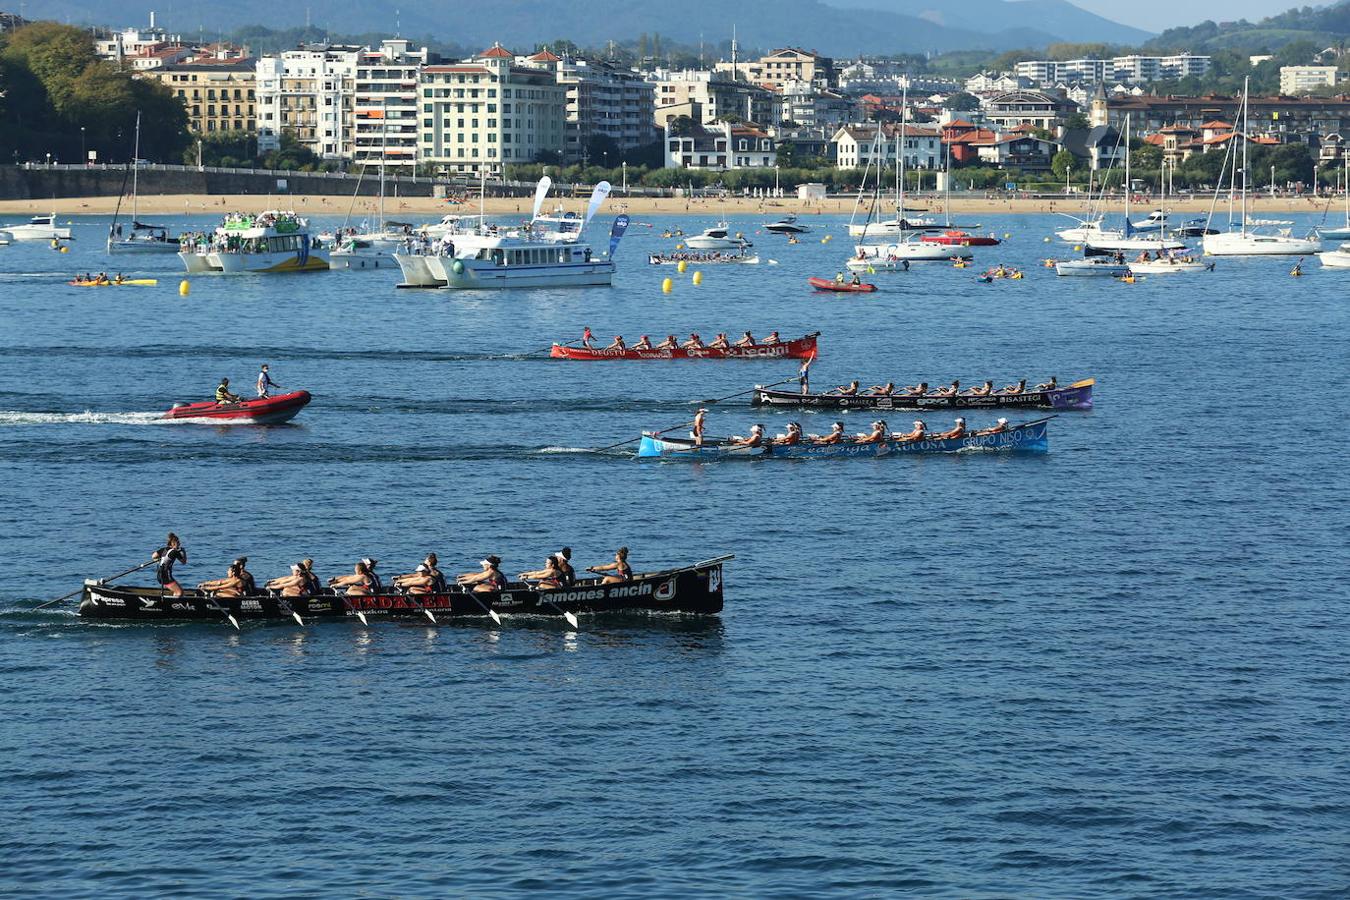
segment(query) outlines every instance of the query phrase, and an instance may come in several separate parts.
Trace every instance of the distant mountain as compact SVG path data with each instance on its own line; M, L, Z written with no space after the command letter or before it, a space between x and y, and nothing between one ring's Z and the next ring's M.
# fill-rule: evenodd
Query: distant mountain
M691 45L703 40L715 43L729 37L734 24L743 46L804 46L832 55L984 49L1001 50L1065 41L1141 41L1149 35L1083 11L1064 0L962 0L949 10L929 0L741 0L730 6L722 0L683 0L675 5L663 0L572 0L564 5L552 0L365 0L359 3L276 4L270 0L235 0L227 4L197 0L54 0L43 4L44 16L79 24L99 24L117 28L147 22L152 9L163 27L186 34L219 32L254 23L279 28L311 23L343 34L387 30L410 35L429 35L464 45L490 46L493 40L512 48L527 49L536 43L566 38L586 47L653 33Z
M1296 42L1310 41L1321 49L1350 41L1350 0L1342 0L1326 6L1296 8L1254 23L1245 20L1218 23L1206 21L1193 26L1168 29L1149 43L1148 47L1164 50L1183 47L1202 53L1229 50L1252 52L1277 49Z

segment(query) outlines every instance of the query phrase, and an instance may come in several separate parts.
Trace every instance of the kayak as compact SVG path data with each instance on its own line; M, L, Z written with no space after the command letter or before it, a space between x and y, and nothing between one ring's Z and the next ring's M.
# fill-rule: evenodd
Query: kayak
M177 404L163 415L163 419L205 419L263 425L281 424L290 420L312 399L308 391L295 391L263 398L248 399L235 403L218 404L214 400L188 404Z
M876 285L866 283L854 284L846 282L839 282L831 279L812 277L807 281L815 290L822 291L852 293L871 293L877 290Z
M73 280L68 282L69 286L90 287L123 286L153 286L158 284L158 279L125 279L120 282L112 281L85 281Z

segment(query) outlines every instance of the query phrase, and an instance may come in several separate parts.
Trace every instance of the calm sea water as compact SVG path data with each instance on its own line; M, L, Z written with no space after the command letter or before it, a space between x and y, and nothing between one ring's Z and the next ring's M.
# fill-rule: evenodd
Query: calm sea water
M1042 243L1059 218L986 217L985 229L1013 235L977 261L1023 265L1027 278L987 285L943 264L875 278L884 290L867 298L811 294L807 275L833 275L850 247L837 219L819 218L800 245L757 233L760 267L705 268L701 287L644 263L665 226L704 227L712 222L653 219L624 240L614 288L481 294L397 291L393 272L196 280L181 299L176 259L117 261L162 280L156 288L76 289L63 284L70 272L104 268L104 220L78 220L71 254L32 244L0 248L0 525L6 553L0 589L0 894L108 896L509 896L537 889L564 896L1343 897L1350 891L1350 652L1346 638L1347 278L1306 263L1307 278L1288 278L1289 260L1220 261L1215 274L1135 283L1054 278L1038 261L1065 247ZM823 331L813 383L1097 377L1097 410L1054 420L1049 455L684 465L578 452L688 420L692 404L793 375L793 362L570 364L520 356L590 325L597 335ZM373 554L387 573L407 570L432 549L448 571L470 571L490 551L517 572L566 543L591 565L626 543L639 569L733 553L721 619L586 619L575 635L552 623L345 626L97 625L32 605L141 560L173 528L192 554L185 581L216 577L241 552L261 578L308 554L325 577ZM316 399L292 426L267 429L154 424L151 413L209 394L222 375L247 388L262 361L284 386L311 389ZM714 432L783 426L792 415L751 410L740 398L714 407ZM827 429L831 416L800 413L808 431Z

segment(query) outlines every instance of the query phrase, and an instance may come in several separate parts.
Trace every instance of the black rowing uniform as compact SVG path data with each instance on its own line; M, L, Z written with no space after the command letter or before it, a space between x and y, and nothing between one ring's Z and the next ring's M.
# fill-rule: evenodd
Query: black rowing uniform
M317 576L307 569L301 573L304 579L303 592L308 595L314 596L322 593L322 586Z
M447 583L444 575L439 569L431 568L429 572L432 578L431 589L432 593L442 594L448 591Z
M245 596L253 596L259 593L253 575L245 570L240 573L241 585L241 593Z
M560 571L560 575L558 579L560 586L565 588L573 586L575 582L575 571L570 562L560 554L555 554L555 559Z
M366 584L367 588L372 595L377 595L382 593L382 583L378 575L372 570L368 570L368 578Z
M632 570L630 565L625 560L617 563L618 567L615 571L615 574L626 580L632 580Z
M176 562L186 563L186 551L181 547L170 548L166 546L157 550L158 562L156 573L157 581L161 586L177 582L173 572L173 567Z

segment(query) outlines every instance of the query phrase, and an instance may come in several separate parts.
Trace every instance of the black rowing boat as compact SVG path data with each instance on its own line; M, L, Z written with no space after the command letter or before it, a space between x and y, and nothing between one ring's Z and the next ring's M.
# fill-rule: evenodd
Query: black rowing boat
M87 618L151 621L185 620L224 621L226 613L240 620L291 620L290 610L302 617L332 620L357 617L424 618L424 608L437 616L486 616L488 609L501 615L522 614L559 617L565 614L646 611L716 614L723 609L723 563L735 557L728 555L680 568L637 574L626 583L605 585L598 579L579 580L569 588L543 590L516 581L497 593L469 592L455 585L443 593L420 595L386 592L371 596L351 596L329 593L285 598L270 594L241 597L215 597L198 590L185 591L183 597L171 597L157 587L120 587L87 580L78 612Z
M1054 390L1024 392L1020 394L995 393L987 396L958 395L952 396L885 394L815 394L776 390L755 386L750 402L756 406L804 407L822 409L923 410L1021 408L1065 410L1086 410L1094 408L1092 395L1095 379L1088 378Z

